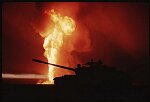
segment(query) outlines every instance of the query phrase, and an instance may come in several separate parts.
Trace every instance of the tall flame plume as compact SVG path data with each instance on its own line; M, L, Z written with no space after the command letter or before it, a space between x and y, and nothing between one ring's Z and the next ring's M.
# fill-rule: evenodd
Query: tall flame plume
M60 56L58 56L61 46L62 48L64 36L69 35L73 34L72 33L75 29L75 22L72 18L65 16L64 17L62 16L53 9L49 11L47 12L48 11L44 12L50 16L50 18L54 24L53 27L45 32L46 37L44 38L44 42L43 47L45 50L44 55L48 60L49 63L57 64L58 58ZM53 79L55 76L54 71L55 67L50 65L49 64L48 74L49 80L42 83L43 84L54 84Z

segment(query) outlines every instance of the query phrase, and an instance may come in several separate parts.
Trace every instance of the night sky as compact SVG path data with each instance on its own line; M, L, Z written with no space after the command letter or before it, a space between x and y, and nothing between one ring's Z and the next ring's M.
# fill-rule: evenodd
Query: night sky
M18 3L14 2L2 3L2 73L14 73L19 74L24 73L43 74L47 74L48 66L43 64L33 62L31 58L37 58L42 60L47 61L43 54L44 53L43 44L44 38L40 37L40 32L43 32L46 28L46 27L52 25L48 15L44 14L44 11L54 9L63 15L71 17L75 20L76 24L76 29L72 36L70 36L64 44L62 48L62 54L59 63L67 66L74 67L78 63L84 63L88 61L92 58L95 60L102 59L103 63L109 66L113 66L122 71L129 73L133 82L139 82L143 83L148 82L148 70L149 45L148 41L149 31L149 8L148 4L144 3L111 3L99 2L89 3L85 2L75 3L62 3L64 2L56 3L36 3L32 2L28 3L27 2L23 3L23 2ZM64 60L69 63L67 65L62 61ZM67 58L64 56L68 56Z

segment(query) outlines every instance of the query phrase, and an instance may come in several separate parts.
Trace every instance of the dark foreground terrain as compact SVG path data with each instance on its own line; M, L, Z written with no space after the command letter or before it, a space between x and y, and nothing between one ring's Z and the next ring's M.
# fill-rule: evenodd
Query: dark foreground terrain
M148 86L133 86L131 90L129 92L129 90L124 94L117 93L121 91L110 89L101 89L101 92L92 92L88 93L87 89L85 92L86 92L84 96L83 94L85 93L75 93L72 91L80 92L76 90L70 91L70 92L66 90L66 92L64 92L60 91L65 89L61 89L55 88L57 87L53 85L49 85L29 84L4 84L3 82L2 87L2 101L0 102L20 102L25 101L30 102L28 101L36 102L34 101L49 102L53 102L58 101L65 102L63 101L72 102L76 102L81 101L79 102L87 101L94 102L92 101L100 102L104 100L110 100L108 101L114 100L118 102L130 102L128 101L137 102L148 102L148 95L149 89L148 91ZM69 95L68 93L69 92Z

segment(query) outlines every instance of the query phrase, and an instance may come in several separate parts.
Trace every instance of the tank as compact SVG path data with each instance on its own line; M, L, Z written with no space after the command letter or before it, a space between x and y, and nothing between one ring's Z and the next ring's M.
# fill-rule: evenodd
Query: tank
M115 68L109 67L105 65L104 66L101 60L99 60L94 62L92 58L89 62L88 62L84 64L80 65L82 64L76 64L78 65L74 68L72 68L60 65L50 63L36 59L33 59L33 61L40 63L47 64L60 68L72 71L76 72L75 73L75 75L65 75L61 77L58 77L54 78L54 82L56 85L58 80L61 81L61 80L65 82L63 83L68 83L67 81L72 80L70 79L74 80L78 80L82 82L79 83L85 82L83 83L86 84L90 85L92 82L92 84L96 83L97 84L99 82L103 82L101 81L105 82L105 81L109 83L108 85L113 85L111 84L117 83L117 85L128 83L126 82L129 81L129 77L126 76L128 75L124 73L124 72L116 70ZM66 79L66 82L65 81Z
M92 59L88 62L84 64L76 64L78 65L74 68L72 68L60 65L50 63L42 61L37 59L33 59L33 61L40 63L47 64L57 67L72 71L76 72L75 73L75 75L66 75L59 77L54 78L54 84L59 90L59 92L63 94L68 96L71 93L75 94L78 96L82 95L91 96L91 95L95 97L94 93L95 94L102 94L103 91L110 90L116 94L116 91L117 89L120 96L121 92L125 93L131 86L131 82L129 76L125 73L121 71L116 70L115 68L109 67L103 64L101 60L95 61Z

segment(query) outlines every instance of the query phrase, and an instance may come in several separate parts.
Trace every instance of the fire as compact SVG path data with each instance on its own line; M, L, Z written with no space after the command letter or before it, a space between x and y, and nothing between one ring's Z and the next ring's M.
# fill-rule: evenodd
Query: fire
M60 56L58 56L61 46L62 48L63 43L63 39L65 35L71 35L72 33L75 29L75 22L72 18L65 16L64 17L62 16L58 13L52 9L52 10L44 13L48 14L50 17L50 18L54 24L52 28L53 29L47 30L48 31L44 33L46 33L46 37L44 38L44 42L43 47L45 50L44 55L48 60L49 63L57 64L58 58ZM49 65L48 74L49 80L42 83L43 84L54 84L53 80L54 76L54 66Z

